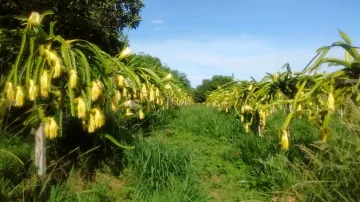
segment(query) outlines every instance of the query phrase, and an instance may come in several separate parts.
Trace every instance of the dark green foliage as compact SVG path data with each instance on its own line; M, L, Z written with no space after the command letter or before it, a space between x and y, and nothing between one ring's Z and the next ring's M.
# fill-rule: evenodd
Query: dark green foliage
M51 10L55 13L50 19L58 22L54 33L68 39L82 39L87 40L97 45L103 50L109 54L114 55L118 53L123 44L124 37L123 39L122 30L126 27L137 28L141 20L139 14L144 5L141 0L103 0L99 1L79 0L1 0L0 13L2 16L9 15L13 15L30 16L31 11L35 11L41 13L47 10ZM10 19L0 19L0 27L13 28L18 27L18 22ZM48 23L43 23L44 25L48 25Z
M201 85L197 86L196 89L194 93L194 101L198 103L202 103L203 102L206 100L206 96L212 91L217 89L217 88L222 86L232 81L233 81L233 77L229 76L215 75L210 79L204 79Z

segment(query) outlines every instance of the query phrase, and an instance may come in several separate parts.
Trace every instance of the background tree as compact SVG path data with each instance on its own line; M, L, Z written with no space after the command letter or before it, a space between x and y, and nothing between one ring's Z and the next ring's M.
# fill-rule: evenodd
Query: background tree
M103 0L99 1L79 0L1 0L0 11L1 16L16 15L29 16L32 11L41 13L47 10L52 10L55 14L50 18L45 20L43 24L48 25L47 21L57 21L55 28L55 33L69 39L73 38L86 40L96 44L103 50L112 55L117 54L124 43L122 31L128 26L131 28L137 28L141 20L139 14L144 6L142 0ZM14 21L10 16L9 18L0 18L0 27L15 28L19 25L18 21ZM48 30L47 26L44 30Z
M201 85L197 86L195 91L194 94L194 101L199 103L200 102L204 102L206 99L206 95L211 92L215 90L219 87L232 81L233 81L233 77L229 76L218 75L214 75L211 79L204 79Z
M181 86L185 89L187 93L191 93L192 91L191 84L186 74L177 70L175 70L171 69L168 65L162 63L160 59L158 58L142 52L138 54L137 53L133 60L139 65L137 66L146 66L151 68L156 71L163 71L171 73L172 75L175 79L175 81L178 81L180 85Z

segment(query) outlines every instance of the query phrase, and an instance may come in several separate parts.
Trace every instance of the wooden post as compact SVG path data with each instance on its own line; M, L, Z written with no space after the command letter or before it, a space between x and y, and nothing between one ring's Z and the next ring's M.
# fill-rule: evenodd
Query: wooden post
M44 132L44 125L42 122L36 132L35 137L35 164L38 170L38 174L42 181L44 181L46 173L46 138Z

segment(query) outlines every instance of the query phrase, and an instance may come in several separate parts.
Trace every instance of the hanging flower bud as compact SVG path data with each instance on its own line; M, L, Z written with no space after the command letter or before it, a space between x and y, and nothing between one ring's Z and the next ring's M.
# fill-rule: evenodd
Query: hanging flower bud
M245 126L245 132L248 133L249 131L249 123L246 123Z
M127 97L128 95L126 86L124 89L123 87L123 97Z
M87 111L85 102L84 101L81 97L80 97L76 99L78 105L77 106L78 118L80 119L84 119L86 116L86 111Z
M17 86L16 91L16 93L15 106L19 107L23 106L24 102L24 95L25 97L23 90L21 86Z
M289 146L288 134L287 133L286 129L282 129L281 145L281 149L284 150L288 150Z
M240 116L241 123L245 122L244 121L244 117L245 116L241 115Z
M150 102L153 102L155 99L155 93L153 89L154 88L150 88Z
M105 124L105 120L104 115L100 109L96 108L92 111L94 112L95 124L95 128L100 128Z
M46 70L44 70L40 78L40 87L41 95L43 98L47 98L48 96L50 84L49 83L49 78L48 71Z
M117 77L118 85L120 87L124 87L125 83L124 82L124 76L120 75Z
M335 110L334 99L333 94L331 93L329 93L328 98L328 102L327 103L329 112L330 111L334 111Z
M15 95L13 87L13 84L10 82L8 82L6 88L6 93L7 99L11 102L15 99Z
M93 114L90 114L89 118L88 127L88 131L89 133L93 133L95 130L96 129L95 118Z
M72 89L76 88L77 84L77 79L78 79L77 75L77 71L75 69L71 69L69 74L70 74L69 84Z
M29 99L30 101L34 101L36 99L37 95L37 86L35 84L34 80L31 79L29 83L29 90L28 95L29 93Z
M92 81L91 97L92 101L96 101L100 96L102 93L102 87L103 87L101 82L98 80L96 81Z
M119 102L121 99L121 93L117 90L116 89L114 96L114 100L115 102Z
M58 134L58 128L59 128L55 120L53 119L55 118L50 117L49 119L48 117L44 124L44 132L46 137L50 139L56 138Z
M54 65L54 67L53 65L54 71L53 78L57 78L60 77L61 71L61 64L60 59L57 59L53 61Z
M111 102L111 110L114 111L118 110L118 105L116 101L114 100L116 99L112 99Z
M156 87L155 90L155 96L158 98L160 96L160 92L159 88Z
M142 120L143 120L145 116L142 110L143 109L140 109L139 114L139 119Z
M142 96L147 97L147 89L145 84L143 82L141 92Z

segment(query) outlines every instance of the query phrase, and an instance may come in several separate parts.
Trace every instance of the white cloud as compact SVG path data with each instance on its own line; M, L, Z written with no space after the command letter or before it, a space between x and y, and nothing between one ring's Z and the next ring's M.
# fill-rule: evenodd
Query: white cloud
M261 79L267 72L272 73L278 71L282 71L281 67L286 63L290 63L294 71L301 71L306 65L316 54L316 49L327 44L314 44L304 48L284 48L275 41L264 38L243 35L238 37L216 38L201 38L197 40L181 39L157 41L140 41L132 40L132 48L137 52L144 52L160 58L163 62L167 64L172 68L183 72L187 74L189 79L194 87L200 84L203 79L207 79L216 74L226 75L230 76L234 74L235 78L242 79L250 79L250 75L257 79ZM331 56L338 57L343 57L343 51L338 49L330 53Z
M157 31L158 30L167 29L167 27L165 26L161 26L153 28L153 30Z
M162 20L152 20L151 23L154 24L162 24L165 22Z

